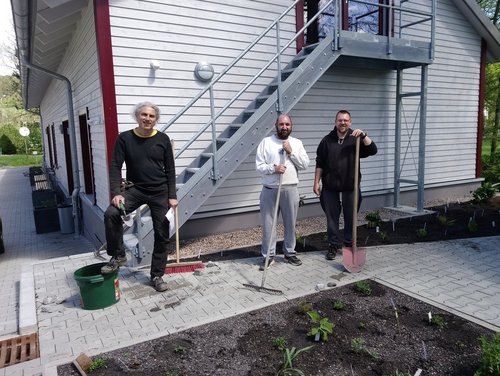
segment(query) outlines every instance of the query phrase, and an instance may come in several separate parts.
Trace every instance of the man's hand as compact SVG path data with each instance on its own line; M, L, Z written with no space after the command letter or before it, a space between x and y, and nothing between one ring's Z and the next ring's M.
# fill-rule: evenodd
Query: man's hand
M292 153L292 149L290 144L288 140L284 140L282 144L283 148L288 155L290 155Z
M169 199L168 202L169 207L173 209L175 209L178 205L178 200L176 199Z
M112 203L115 207L120 208L121 204L124 204L125 202L125 198L121 195L117 195L112 198Z
M318 196L320 196L321 191L320 184L319 182L314 182L313 188L313 192Z
M284 174L286 170L286 166L283 164L279 164L281 165L274 165L274 170L275 174Z

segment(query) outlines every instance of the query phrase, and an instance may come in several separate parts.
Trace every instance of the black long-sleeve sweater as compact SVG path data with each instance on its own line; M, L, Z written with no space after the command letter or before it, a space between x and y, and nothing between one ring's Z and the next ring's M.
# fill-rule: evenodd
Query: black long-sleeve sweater
M120 188L122 176L121 171L124 162L126 165L126 179L131 182L140 190L149 194L163 193L167 194L169 199L176 199L176 183L174 157L169 137L162 132L158 132L154 135L149 137L140 137L133 130L129 130L120 134L115 142L109 174L111 195L113 197L121 193Z
M354 191L354 174L356 138L352 136L352 129L349 129L342 144L339 144L339 139L336 128L323 138L317 148L316 167L321 168L322 172L321 180L324 188L335 191ZM377 154L377 147L373 140L367 147L361 140L360 145L360 158L364 158ZM361 180L361 172L359 172L359 183Z

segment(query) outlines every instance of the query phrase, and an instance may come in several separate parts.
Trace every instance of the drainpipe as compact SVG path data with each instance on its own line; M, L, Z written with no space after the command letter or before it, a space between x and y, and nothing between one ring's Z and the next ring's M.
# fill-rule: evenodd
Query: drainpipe
M75 229L75 234L80 235L80 216L81 212L78 198L81 186L80 185L78 159L77 153L76 136L73 107L72 90L71 83L68 78L62 75L31 63L23 56L22 58L23 64L32 69L40 71L65 82L67 86L67 100L68 122L70 135L71 149L71 159L73 167L73 171L74 189L72 193L73 216Z

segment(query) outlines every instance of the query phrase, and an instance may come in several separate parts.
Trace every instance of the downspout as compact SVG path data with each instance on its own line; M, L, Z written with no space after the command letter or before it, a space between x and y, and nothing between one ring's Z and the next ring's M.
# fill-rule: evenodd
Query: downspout
M23 55L22 60L24 65L31 69L37 70L49 75L66 83L67 87L67 100L68 122L70 135L71 149L71 159L73 167L73 172L74 188L71 195L73 208L73 215L75 230L76 234L80 235L81 230L80 221L81 211L78 198L81 186L80 185L78 159L77 152L76 135L74 119L72 92L72 88L71 83L68 78L60 74L53 72L29 62Z

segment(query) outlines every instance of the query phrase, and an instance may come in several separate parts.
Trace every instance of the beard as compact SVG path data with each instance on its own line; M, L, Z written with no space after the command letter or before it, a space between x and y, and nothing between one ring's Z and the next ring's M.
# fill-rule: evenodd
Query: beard
M282 130L277 130L277 134L278 138L282 140L286 140L291 133L291 130L288 130L284 129Z

